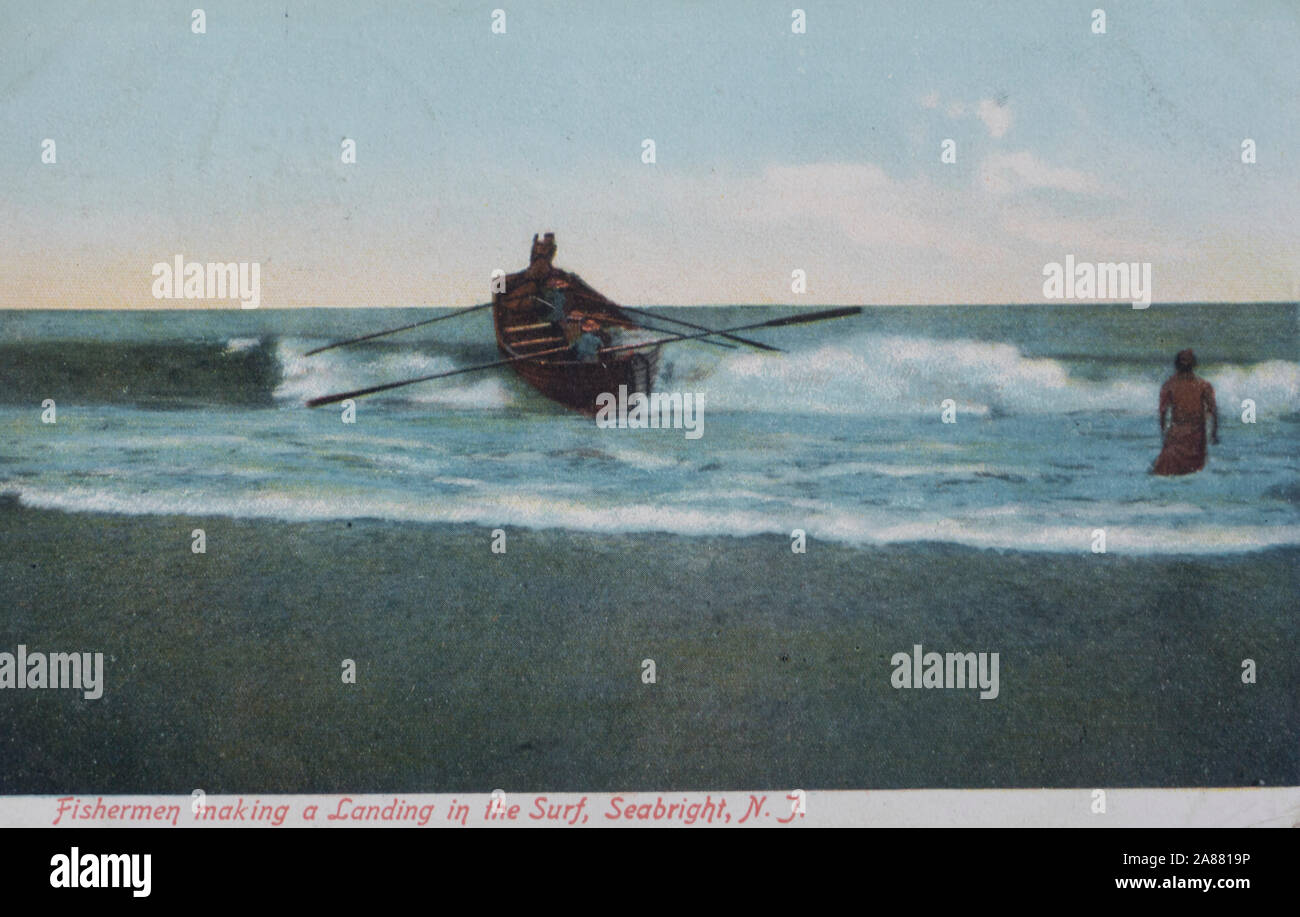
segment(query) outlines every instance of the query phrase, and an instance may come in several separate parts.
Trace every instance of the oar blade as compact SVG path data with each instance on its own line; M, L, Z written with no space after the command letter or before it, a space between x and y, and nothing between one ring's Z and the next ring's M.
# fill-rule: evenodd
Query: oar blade
M764 323L769 327L773 327L800 324L856 315L862 313L862 307L840 307L807 314L789 316Z
M346 400L378 392L398 385L413 384L415 380L411 380L391 385L382 385L340 393L331 394L310 399L306 401L306 406L312 408L340 402Z

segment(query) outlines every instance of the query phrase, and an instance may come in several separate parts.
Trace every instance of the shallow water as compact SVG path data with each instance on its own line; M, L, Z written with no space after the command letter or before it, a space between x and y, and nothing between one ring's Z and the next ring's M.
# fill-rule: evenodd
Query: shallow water
M1300 387L1295 304L1233 306L1032 306L869 309L852 319L750 334L787 350L782 356L686 343L666 347L656 389L704 395L702 436L692 440L683 429L605 429L540 397L505 369L464 375L357 400L356 423L343 424L338 406L308 411L301 403L309 397L496 360L486 312L383 340L309 357L304 352L323 343L426 317L407 310L207 310L152 312L25 312L0 314L0 488L26 505L75 511L206 514L295 520L363 517L591 531L731 535L792 532L848 544L928 542L1067 553L1089 552L1102 528L1110 552L1215 554L1299 544ZM1196 347L1222 407L1221 438L1204 473L1177 479L1153 478L1146 473L1160 446L1154 404L1173 353L1184 346ZM761 321L787 310L729 308L661 311L718 327ZM57 424L41 424L41 401L56 400ZM1256 424L1240 420L1245 399L1255 402ZM955 404L956 423L940 421L945 399Z

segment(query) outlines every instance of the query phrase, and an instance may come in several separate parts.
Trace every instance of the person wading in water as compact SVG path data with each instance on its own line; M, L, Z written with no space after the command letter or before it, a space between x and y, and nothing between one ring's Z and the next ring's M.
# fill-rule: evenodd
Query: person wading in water
M1192 350L1186 349L1177 354L1174 363L1177 372L1162 385L1159 398L1159 417L1164 446L1150 471L1155 475L1181 475L1197 472L1204 467L1207 455L1206 434L1206 414L1211 418L1211 443L1218 445L1218 416L1213 385L1192 373L1198 362ZM1166 414L1170 422L1166 430Z

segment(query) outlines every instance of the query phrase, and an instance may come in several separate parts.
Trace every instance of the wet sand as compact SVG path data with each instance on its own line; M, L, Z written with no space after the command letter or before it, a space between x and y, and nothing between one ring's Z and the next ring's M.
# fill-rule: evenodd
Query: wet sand
M784 537L714 538L508 530L506 555L492 554L487 528L373 521L297 523L211 518L71 514L22 508L9 498L0 503L0 652L105 652L105 696L90 702L74 691L0 690L0 793L407 792L962 787L1224 786L1300 784L1296 594L1300 550L1208 558L1012 553L923 545L862 550L811 541L806 555L793 555ZM973 690L895 690L890 659L919 643L927 650L1000 653L1000 694L984 701ZM191 529L206 529L207 554L191 553ZM1244 658L1256 660L1258 684L1241 684ZM342 683L344 658L357 662L357 684ZM642 683L644 659L655 660L657 684Z

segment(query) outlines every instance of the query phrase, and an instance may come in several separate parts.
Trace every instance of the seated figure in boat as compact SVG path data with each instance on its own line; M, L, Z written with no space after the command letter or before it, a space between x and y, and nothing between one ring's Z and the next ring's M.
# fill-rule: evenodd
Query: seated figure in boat
M608 346L608 341L601 331L600 323L594 318L586 316L581 323L581 333L572 346L572 354L574 359L581 362L590 363L600 362L600 352L601 348Z

